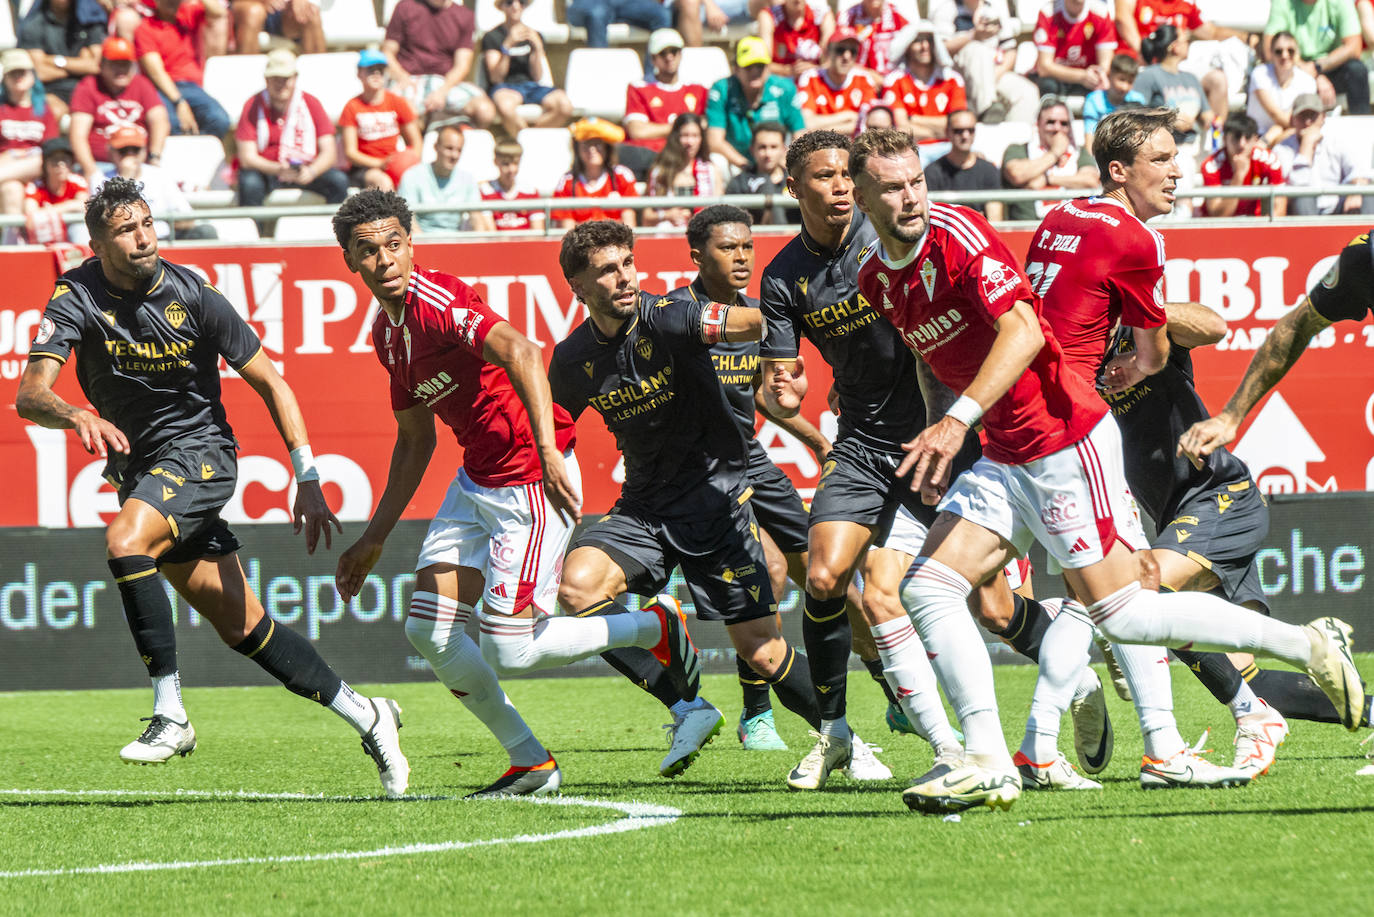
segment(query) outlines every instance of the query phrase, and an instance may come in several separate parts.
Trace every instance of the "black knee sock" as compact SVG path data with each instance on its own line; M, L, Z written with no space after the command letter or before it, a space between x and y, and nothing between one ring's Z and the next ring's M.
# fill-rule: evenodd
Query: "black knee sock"
M635 647L611 649L600 656L614 669L640 688L653 696L667 708L684 699L673 685L665 667L647 650ZM609 599L590 606L577 613L575 617L584 617L628 613L629 609L615 601Z
M1329 723L1340 723L1340 718L1330 700L1308 675L1288 670L1261 670L1252 664L1242 671L1242 675L1256 694L1287 718ZM1370 726L1370 704L1367 702L1361 726Z
M278 680L291 692L326 706L332 703L338 692L342 682L309 641L284 625L278 625L265 614L247 637L232 649L249 658Z
M807 593L805 600L805 611L802 624L803 639L817 697L817 703L822 719L833 720L843 718L846 708L845 698L848 660L851 650L851 631L843 596L831 599L818 599Z
M155 559L145 554L111 559L107 561L121 597L127 621L137 649L150 677L173 675L177 670L175 633L172 607L159 576Z
M888 702L900 706L900 703L883 673L883 664L881 658L869 660L862 660L872 679L881 687Z
M758 675L742 657L736 654L737 671L742 693L743 705L743 719L750 719L771 709L770 690L768 680L762 676Z
M1175 649L1170 652L1191 670L1197 678L1213 695L1221 704L1229 704L1235 697L1243 682L1241 674L1225 653L1199 652ZM1333 717L1335 712L1332 706Z
M1038 663L1040 647L1045 633L1053 620L1040 603L1013 592L1014 613L1005 630L998 634L1022 655Z
M814 688L810 669L807 657L788 645L787 654L775 673L767 682L777 694L779 701L789 710L801 717L814 729L820 729L821 713L817 703L817 693Z

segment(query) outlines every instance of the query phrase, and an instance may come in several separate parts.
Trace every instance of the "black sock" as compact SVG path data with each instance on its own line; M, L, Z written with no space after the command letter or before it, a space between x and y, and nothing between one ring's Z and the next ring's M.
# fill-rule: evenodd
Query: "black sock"
M268 616L264 615L247 637L232 649L249 658L278 680L291 692L326 706L332 703L338 692L342 682L309 641L284 625L278 625Z
M1038 663L1040 647L1045 633L1053 620L1040 603L1013 592L1014 613L1006 628L999 635L1022 655Z
M1324 693L1307 674L1286 670L1261 670L1252 665L1248 667L1243 674L1253 691L1286 718L1328 723L1339 723L1340 719L1334 706ZM1361 726L1370 726L1369 706L1367 702Z
M1229 704L1235 697L1243 682L1241 674L1225 653L1199 652L1175 649L1170 652L1186 665L1221 704Z
M146 555L135 555L107 560L121 597L127 621L137 649L150 677L173 675L177 670L173 610L158 573L156 559Z
M821 718L827 720L841 719L845 714L846 706L847 665L851 649L851 631L843 596L831 599L818 599L807 593L805 600L805 611L802 624L803 638Z
M883 673L883 664L881 658L869 660L861 660L872 678L881 687L888 702L900 706L900 703Z
M615 670L668 707L684 699L673 685L666 669L649 650L634 647L611 649L600 656ZM612 599L607 599L580 611L574 616L583 617L628 613L629 609Z
M786 656L774 675L768 680L783 706L804 719L814 729L820 729L821 713L817 703L817 693L814 688L807 656L796 652L789 644Z
M749 719L771 710L770 690L768 680L757 674L743 658L736 653L737 671L742 693L743 705L743 719Z

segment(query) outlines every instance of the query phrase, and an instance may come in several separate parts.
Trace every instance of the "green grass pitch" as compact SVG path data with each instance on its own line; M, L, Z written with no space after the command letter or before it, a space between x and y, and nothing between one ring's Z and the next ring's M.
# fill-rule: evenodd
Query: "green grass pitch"
M276 688L186 690L201 745L194 755L157 768L120 764L116 750L135 736L151 701L147 691L22 693L0 696L5 738L0 786L0 872L69 870L106 864L252 862L97 874L25 875L0 877L0 914L518 914L1059 914L1278 913L1368 914L1373 903L1374 777L1360 777L1359 739L1336 726L1297 722L1270 775L1238 790L1143 792L1135 781L1142 747L1131 707L1108 692L1117 732L1116 757L1098 794L1025 794L1008 814L974 810L956 824L907 812L898 792L929 765L930 753L917 739L886 733L880 692L863 674L851 673L850 719L899 776L885 784L856 784L839 775L820 794L789 793L782 779L810 745L803 723L780 708L776 718L789 752L744 752L732 734L739 696L732 677L708 676L703 692L726 712L728 727L680 779L658 777L665 712L620 678L515 680L507 690L565 770L564 798L670 807L680 816L642 816L643 829L609 833L629 817L614 808L458 799L503 771L505 756L475 720L435 682L385 687L405 708L402 742L412 766L411 791L431 798L387 802L355 737L334 715ZM1175 665L1179 725L1190 739L1211 726L1215 760L1230 761L1230 714ZM1011 745L1018 743L1035 675L1030 667L1001 667L997 672L1004 724ZM1067 719L1063 746L1073 755Z

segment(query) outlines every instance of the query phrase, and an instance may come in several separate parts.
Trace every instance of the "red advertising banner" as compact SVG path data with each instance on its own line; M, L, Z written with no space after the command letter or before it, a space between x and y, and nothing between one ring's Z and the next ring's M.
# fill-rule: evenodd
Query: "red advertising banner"
M327 494L345 523L365 520L384 486L394 435L384 372L371 350L369 330L376 305L333 246L245 246L230 248L166 248L165 257L199 270L232 301L260 336L303 406ZM1164 230L1168 251L1166 298L1199 301L1219 311L1232 329L1220 345L1195 354L1200 391L1213 407L1226 399L1269 329L1325 273L1338 249L1361 230L1354 225L1212 227L1198 223ZM1270 493L1369 489L1374 470L1374 326L1341 324L1320 334L1301 363L1254 415L1235 447ZM17 418L13 395L55 274L52 256L37 252L0 253L0 267L11 289L0 317L0 457L11 496L0 504L0 526L101 526L116 510L115 496L100 477L101 467L68 432L43 430ZM417 242L418 263L458 275L477 288L493 308L548 351L586 316L557 269L558 240L433 243ZM241 445L239 490L224 512L230 522L287 521L293 490L288 458L261 400L231 371L224 380L224 402ZM578 449L588 510L605 511L619 493L620 464L611 439L592 411L580 420ZM694 275L682 238L646 238L636 244L643 288L660 293L688 282ZM443 430L440 449L406 516L430 516L460 461L460 450ZM809 451L773 427L764 427L759 437L782 468L808 493L820 468ZM829 375L814 352L807 363L812 388L804 412L823 430L833 432L836 420L824 408ZM759 272L789 237L758 235ZM59 382L58 393L77 403L85 402L69 369ZM1031 233L1006 234L1014 250L1025 252Z

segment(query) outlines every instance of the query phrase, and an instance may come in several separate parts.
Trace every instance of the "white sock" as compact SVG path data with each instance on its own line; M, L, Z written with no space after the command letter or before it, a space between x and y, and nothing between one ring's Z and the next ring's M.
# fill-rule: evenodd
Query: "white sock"
M845 718L842 717L832 720L821 719L820 735L845 740L849 740L852 736L852 732Z
M1132 583L1088 608L1093 621L1113 643L1155 645L1198 651L1234 652L1241 651L1271 656L1303 668L1310 663L1311 645L1302 627L1281 622L1207 594L1195 592L1157 593L1141 589L1139 584Z
M370 699L354 691L347 683L341 682L340 689L328 707L350 724L361 735L365 736L375 724L378 715Z
M924 647L908 617L901 617L873 625L871 631L882 662L884 677L896 696L903 711L913 725L931 745L937 755L944 751L956 749L960 746L949 723L939 691L937 681Z
M651 612L631 612L582 618L555 616L523 618L483 613L479 615L482 654L487 663L501 675L559 667L616 648L633 646L651 650L661 638L661 626L657 615Z
M1172 683L1167 652L1159 647L1112 643L1112 650L1131 690L1132 699L1136 709L1144 742L1144 754L1157 760L1168 760L1185 748L1186 744L1178 730L1173 711Z
M473 608L433 593L417 592L412 599L411 609L406 621L406 634L413 646L425 656L439 680L489 729L511 756L512 763L518 766L534 766L548 759L548 752L538 742L500 686L496 674L483 658L478 646L463 630Z
M1053 763L1059 754L1058 739L1062 717L1085 678L1092 640L1092 626L1081 607L1075 602L1065 602L1061 611L1048 627L1042 640L1039 657L1039 672L1020 752L1034 764L1045 765Z
M1103 686L1096 672L1089 667L1084 667L1078 685L1074 691L1073 700L1082 700Z
M184 724L189 720L182 701L179 671L170 675L151 677L154 694L154 714Z
M967 755L989 764L1010 769L1012 765L999 719L991 662L981 635L968 610L967 600L972 588L969 582L949 567L930 558L918 558L903 583L903 599L912 616L938 679L958 718L964 735Z
M1242 717L1258 713L1262 710L1260 700L1253 691L1248 682L1242 681L1241 685L1236 694L1228 704L1234 718L1239 721Z

